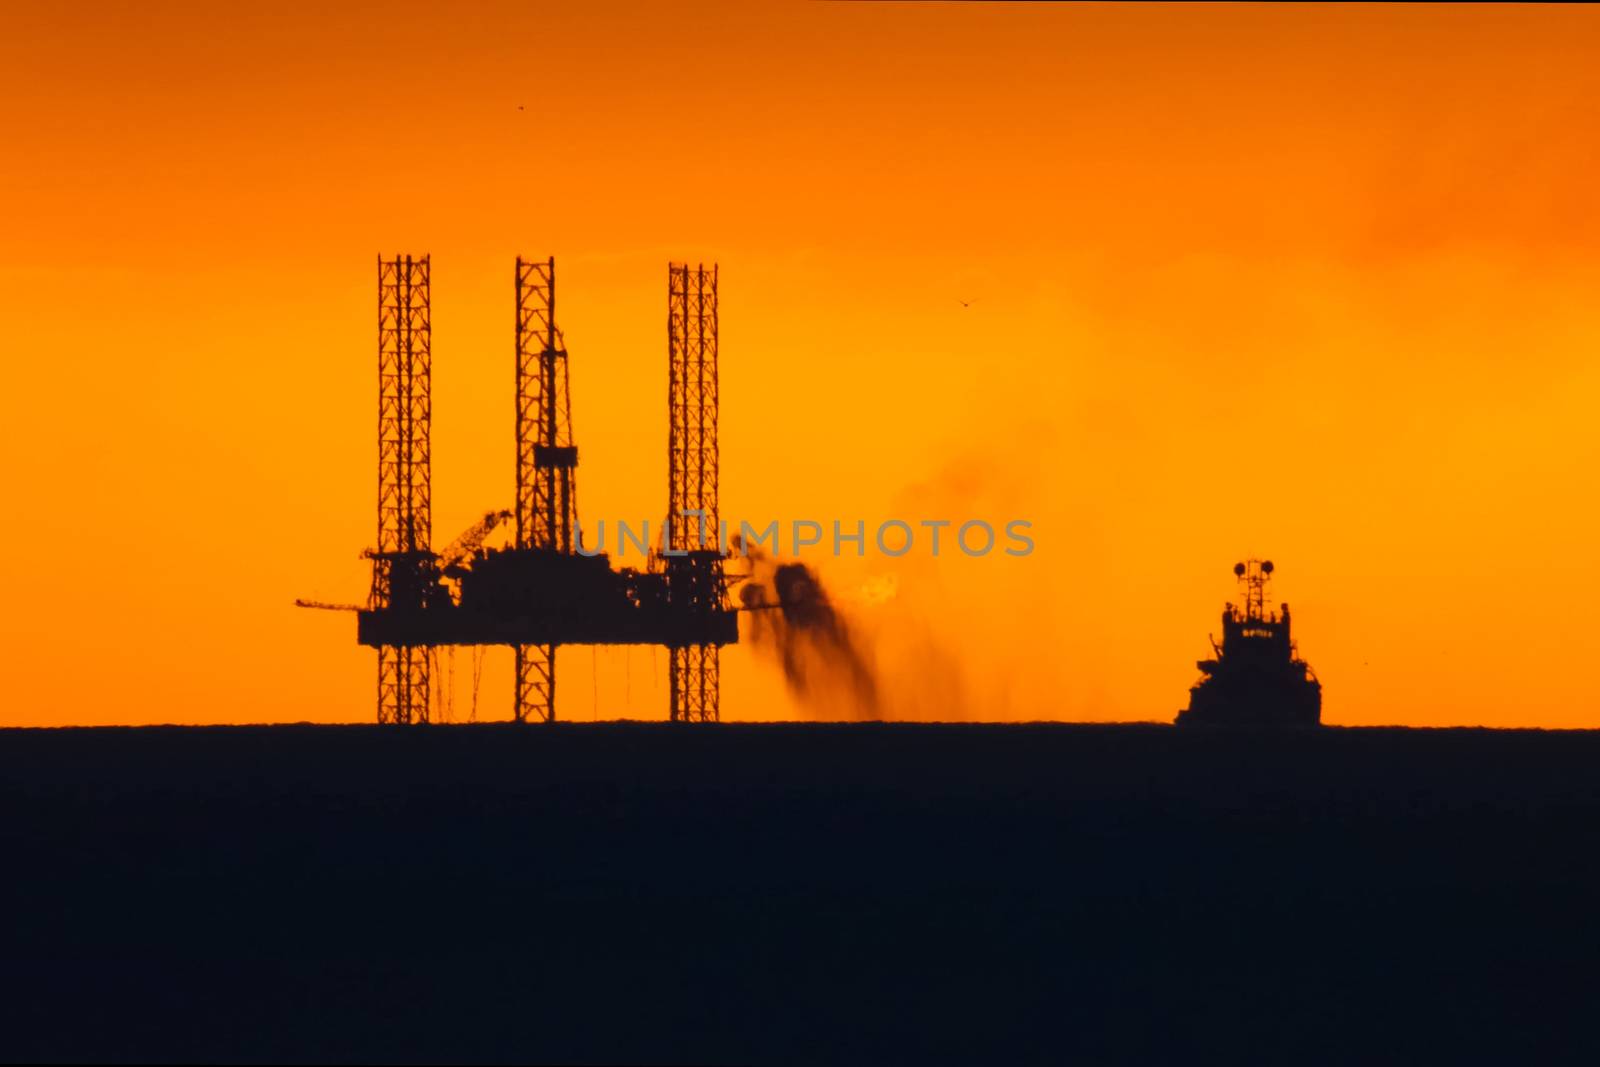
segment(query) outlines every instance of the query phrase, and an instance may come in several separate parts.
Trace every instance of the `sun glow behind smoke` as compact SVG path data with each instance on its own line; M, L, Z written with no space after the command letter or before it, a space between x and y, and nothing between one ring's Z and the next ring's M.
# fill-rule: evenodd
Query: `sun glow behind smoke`
M780 560L735 540L733 548L744 552L748 573L737 582L738 600L745 613L740 632L760 663L777 666L796 712L821 719L953 721L1006 713L1007 689L995 664L959 655L962 615L936 570L908 559L880 561L863 577L845 565L825 580L819 566L794 560ZM981 678L986 683L974 690L972 683Z
M740 587L739 601L748 612L750 638L758 650L779 663L788 689L808 712L827 718L877 719L882 717L881 695L873 648L834 605L815 570L801 562L778 562L752 546L746 548L752 571Z

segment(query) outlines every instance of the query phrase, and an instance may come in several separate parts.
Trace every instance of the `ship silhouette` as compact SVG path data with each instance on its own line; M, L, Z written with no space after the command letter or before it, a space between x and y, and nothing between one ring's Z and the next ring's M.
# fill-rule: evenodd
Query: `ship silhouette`
M1275 726L1303 727L1320 725L1321 684L1308 664L1299 658L1291 633L1291 616L1287 602L1274 612L1268 605L1268 585L1275 566L1271 561L1250 560L1236 564L1233 570L1246 595L1243 608L1227 603L1222 614L1222 642L1211 639L1216 658L1196 662L1203 676L1190 690L1190 704L1175 718L1178 725Z

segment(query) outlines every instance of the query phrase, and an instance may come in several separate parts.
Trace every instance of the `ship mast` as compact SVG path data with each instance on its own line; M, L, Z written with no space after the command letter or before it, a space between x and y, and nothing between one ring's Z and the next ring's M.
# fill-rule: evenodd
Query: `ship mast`
M1268 597L1267 587L1275 565L1269 560L1263 561L1252 559L1235 564L1234 572L1245 592L1245 621L1261 621L1267 619Z

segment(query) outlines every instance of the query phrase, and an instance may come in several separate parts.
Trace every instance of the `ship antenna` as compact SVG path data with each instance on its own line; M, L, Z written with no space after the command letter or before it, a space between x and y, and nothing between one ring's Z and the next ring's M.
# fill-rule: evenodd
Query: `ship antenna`
M1235 565L1234 572L1245 590L1245 619L1259 621L1265 619L1268 602L1267 586L1275 567L1270 560L1262 561L1251 559Z

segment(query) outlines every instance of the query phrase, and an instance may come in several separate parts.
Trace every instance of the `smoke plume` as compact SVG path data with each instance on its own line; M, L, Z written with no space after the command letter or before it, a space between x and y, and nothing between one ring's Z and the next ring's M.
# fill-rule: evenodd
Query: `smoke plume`
M829 717L881 719L880 686L870 647L834 606L815 571L800 562L777 563L753 547L747 550L753 572L740 588L740 601L749 611L752 644L778 661L790 692L807 708Z

